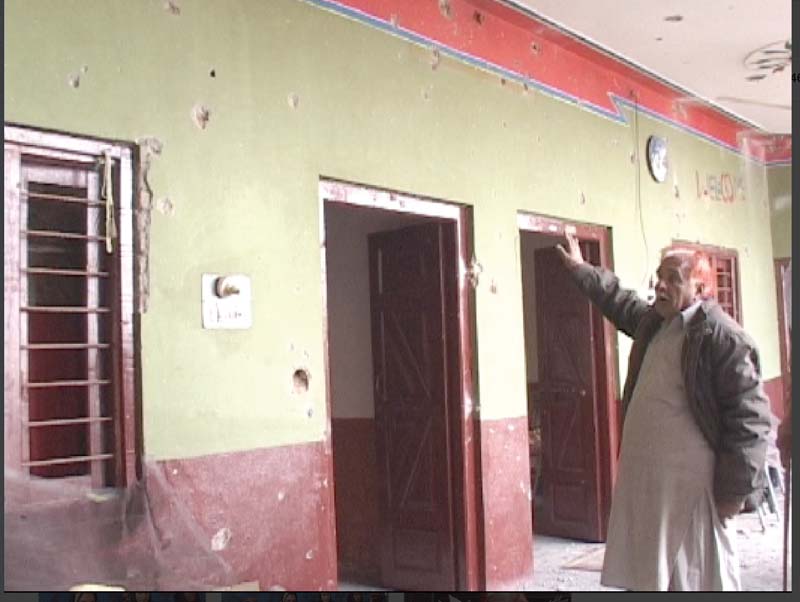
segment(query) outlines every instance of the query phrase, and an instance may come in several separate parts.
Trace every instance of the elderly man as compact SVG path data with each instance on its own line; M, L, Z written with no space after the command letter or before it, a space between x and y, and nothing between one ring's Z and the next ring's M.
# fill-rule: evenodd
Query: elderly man
M704 298L709 286L710 267L707 258L691 250L666 252L657 271L656 300L650 306L634 292L621 288L615 274L584 262L575 234L567 233L567 248L557 247L576 284L617 328L634 339L622 401L624 421L617 480L613 496L602 579L603 585L638 590L740 590L739 565L735 545L736 531L731 519L739 513L747 496L765 483L763 470L769 427L769 403L763 391L758 354L753 340L714 302Z

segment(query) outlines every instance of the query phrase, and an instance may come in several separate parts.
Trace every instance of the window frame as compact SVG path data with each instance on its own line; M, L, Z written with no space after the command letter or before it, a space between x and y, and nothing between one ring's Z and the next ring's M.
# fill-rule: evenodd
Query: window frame
M117 226L116 249L110 269L114 274L115 285L110 296L111 312L111 386L114 390L113 401L113 476L108 483L99 477L94 462L90 462L90 474L71 477L57 477L46 480L58 483L73 483L83 488L129 487L141 475L135 363L136 359L136 338L134 314L134 148L124 143L48 131L6 123L4 127L4 305L5 313L4 412L4 464L27 481L34 479L24 461L28 454L28 431L22 368L29 351L21 347L24 324L20 298L25 289L27 276L22 270L21 253L24 249L22 213L25 203L22 199L23 162L25 157L58 162L91 165L107 155L115 161L119 187L114 196ZM86 435L88 440L95 429L89 428Z
M714 298L720 305L737 323L742 324L741 288L740 281L740 267L738 250L731 248L673 239L670 248L685 248L706 253L710 260L714 278ZM731 304L733 308L733 314L726 310L725 304L719 302L717 287L720 260L730 261L732 269L731 280L732 287L731 296Z

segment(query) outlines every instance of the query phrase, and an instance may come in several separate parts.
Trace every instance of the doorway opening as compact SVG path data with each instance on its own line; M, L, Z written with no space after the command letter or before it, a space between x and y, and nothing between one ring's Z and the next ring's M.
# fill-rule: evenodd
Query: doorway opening
M610 238L608 229L520 213L518 220L522 271L533 523L535 534L593 542L605 542L619 438L619 409L614 329L579 291L562 265L555 246L565 244L564 233L566 227L575 228L585 260L595 265L610 267Z
M325 282L326 364L332 459L330 469L333 480L339 582L379 588L445 590L477 588L477 543L475 535L477 477L472 413L462 410L472 405L471 352L467 288L462 258L466 256L465 209L454 205L327 180L320 183L323 270Z

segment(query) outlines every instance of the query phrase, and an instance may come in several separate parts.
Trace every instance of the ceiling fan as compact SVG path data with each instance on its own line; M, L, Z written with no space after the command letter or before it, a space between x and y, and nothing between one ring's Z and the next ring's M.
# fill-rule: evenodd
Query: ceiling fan
M752 75L745 78L749 81L758 81L767 77L768 75L781 72L791 65L792 57L792 44L791 40L786 40L772 43L757 49L749 53L744 60L744 66L748 69L758 72Z

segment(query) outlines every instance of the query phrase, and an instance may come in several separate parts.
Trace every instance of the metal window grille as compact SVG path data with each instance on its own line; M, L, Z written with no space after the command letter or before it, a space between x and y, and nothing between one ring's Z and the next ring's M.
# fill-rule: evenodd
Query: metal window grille
M6 126L5 149L5 311L12 318L6 342L6 440L13 447L6 455L7 463L34 477L80 479L92 487L123 485L136 476L133 398L131 155L128 148ZM118 233L107 250L107 211L113 211ZM112 190L113 206L102 194ZM105 161L111 161L111 171L107 173Z
M716 298L721 307L733 318L738 322L741 322L740 309L739 303L738 270L737 260L734 255L712 254L712 265L716 279Z

